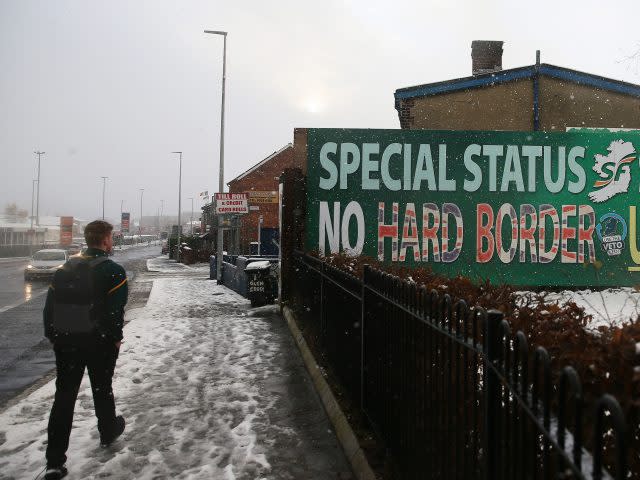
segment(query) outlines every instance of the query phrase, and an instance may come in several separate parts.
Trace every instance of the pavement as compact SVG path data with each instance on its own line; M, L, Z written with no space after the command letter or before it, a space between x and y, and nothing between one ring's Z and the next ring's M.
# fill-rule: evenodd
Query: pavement
M285 321L274 306L252 309L246 299L208 279L208 266L195 268L180 265L162 257L148 261L150 272L137 274L134 283L153 286L146 305L128 310L125 338L116 369L114 387L117 409L126 418L127 427L123 436L107 449L100 449L89 384L85 374L77 403L68 457L69 478L157 479L164 478L203 479L353 479L351 469L313 385L298 349ZM15 398L0 415L0 479L36 478L43 471L46 443L46 426L55 388L52 380Z

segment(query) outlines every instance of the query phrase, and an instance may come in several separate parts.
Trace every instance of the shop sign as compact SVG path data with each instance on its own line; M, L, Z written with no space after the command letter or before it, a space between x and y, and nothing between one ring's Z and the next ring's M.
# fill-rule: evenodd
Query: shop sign
M232 214L243 214L248 213L248 197L246 193L215 193L215 212L217 215Z
M519 285L563 285L590 286L637 285L640 281L640 244L637 231L640 177L639 132L578 131L558 133L526 132L310 129L308 135L306 249L325 255L339 251L376 258L387 263L429 267L441 274Z
M249 201L250 204L278 204L278 191L248 191Z

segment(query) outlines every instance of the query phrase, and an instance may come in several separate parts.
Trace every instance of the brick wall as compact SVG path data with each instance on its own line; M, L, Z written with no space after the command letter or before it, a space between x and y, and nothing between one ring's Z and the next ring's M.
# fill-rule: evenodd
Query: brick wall
M228 183L230 193L240 193L254 191L279 191L279 178L286 168L301 167L297 165L294 156L293 146L289 146L254 170L239 178L234 179ZM250 243L258 240L258 226L260 214L263 218L263 228L278 228L279 203L271 204L255 204L260 210L254 210L242 216L240 231L240 253L250 253Z

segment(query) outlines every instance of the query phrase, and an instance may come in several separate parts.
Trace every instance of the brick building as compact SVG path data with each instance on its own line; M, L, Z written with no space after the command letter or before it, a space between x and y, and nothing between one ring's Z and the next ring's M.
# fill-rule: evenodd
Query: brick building
M271 241L272 238L278 239L279 213L278 193L280 176L286 168L292 168L296 166L293 153L293 145L289 143L234 179L228 182L229 193L239 193L248 192L250 213L240 216L239 240L239 253L249 253L252 242L258 242L258 227L261 216L262 218L261 243L261 254L277 253L277 249Z
M640 129L640 86L591 74L539 62L538 54L536 64L518 68L502 70L503 41L473 41L472 46L472 76L439 82L398 89L395 93L395 105L402 129L471 130L565 131L566 127L591 127Z

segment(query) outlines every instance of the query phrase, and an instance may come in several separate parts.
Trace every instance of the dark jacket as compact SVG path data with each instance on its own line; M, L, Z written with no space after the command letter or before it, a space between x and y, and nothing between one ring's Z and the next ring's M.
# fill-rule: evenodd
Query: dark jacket
M124 322L124 308L127 302L128 294L128 287L126 273L123 267L110 259L94 267L93 271L94 291L96 296L97 322L97 339L115 343L123 339L122 331ZM50 284L43 314L45 336L52 342L56 342L56 336L53 327L53 317L54 287ZM97 248L88 248L83 256L89 260L101 256L107 257L107 253Z

